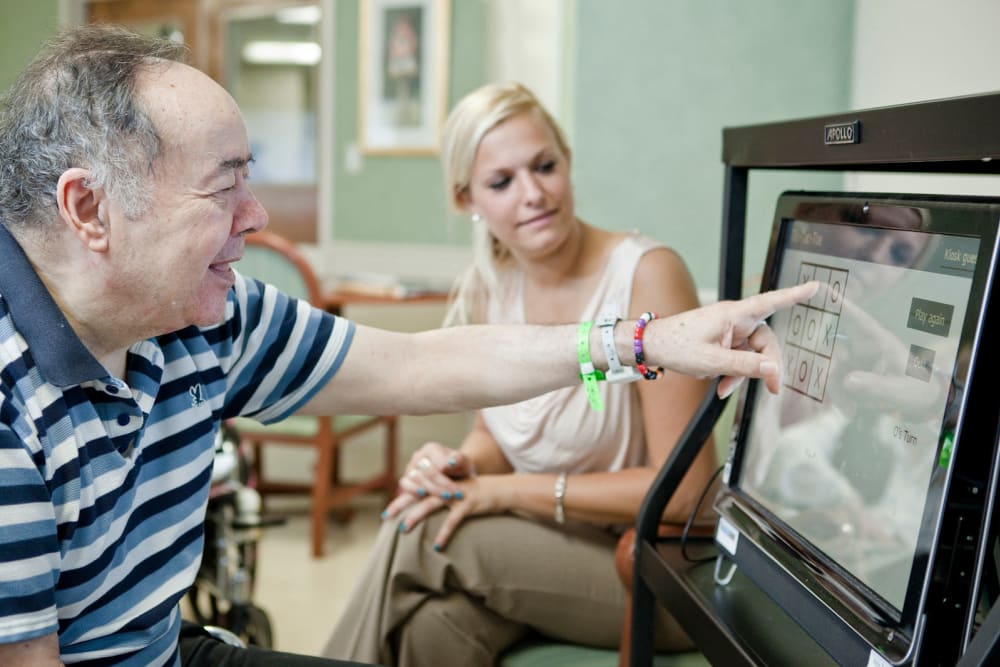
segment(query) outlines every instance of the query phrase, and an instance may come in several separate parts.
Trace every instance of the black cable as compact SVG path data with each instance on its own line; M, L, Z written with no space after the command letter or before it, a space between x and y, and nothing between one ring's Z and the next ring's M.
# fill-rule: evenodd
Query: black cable
M693 563L698 563L707 562L715 559L715 555L706 556L701 558L693 558L689 556L686 549L690 530L698 514L708 492L712 487L715 480L724 468L724 464L717 468L708 481L701 493L693 510L690 514L684 526L680 539L681 556L687 561Z

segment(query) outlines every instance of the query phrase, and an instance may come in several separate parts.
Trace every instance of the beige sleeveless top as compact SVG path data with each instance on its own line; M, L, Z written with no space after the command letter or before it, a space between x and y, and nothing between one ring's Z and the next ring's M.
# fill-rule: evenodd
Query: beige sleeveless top
M618 384L598 383L605 407L601 412L591 410L582 383L515 404L481 410L485 423L515 471L529 473L563 471L570 473L613 471L646 464L645 438L636 383ZM605 303L616 303L619 317L625 318L630 302L635 270L643 253L663 245L643 235L631 234L623 239L612 251L592 298L578 317L578 321L597 320ZM487 321L491 323L524 323L523 272L513 271L503 276L498 298L491 298L487 306Z

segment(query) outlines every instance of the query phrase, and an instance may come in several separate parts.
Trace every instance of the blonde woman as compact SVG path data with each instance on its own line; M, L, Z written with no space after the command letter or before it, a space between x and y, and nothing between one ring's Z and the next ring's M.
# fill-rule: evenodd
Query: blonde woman
M400 483L401 493L387 508L371 561L329 643L327 655L390 665L492 665L499 654L530 631L563 641L617 648L625 603L623 587L614 570L614 549L622 528L634 523L642 498L706 390L706 382L669 372L655 379L599 384L603 411L591 409L583 384L510 405L478 411L472 431L456 449L431 441L414 454ZM606 305L617 319L636 318L648 310L665 317L698 306L692 278L677 253L641 234L602 230L577 218L570 175L571 153L557 124L528 89L513 83L483 86L460 101L446 123L442 157L449 202L473 219L476 257L458 286L448 317L450 323L516 323L551 324L600 319ZM666 512L665 521L684 523L717 466L712 446L705 446ZM675 622L664 614L658 635L665 650L691 646Z

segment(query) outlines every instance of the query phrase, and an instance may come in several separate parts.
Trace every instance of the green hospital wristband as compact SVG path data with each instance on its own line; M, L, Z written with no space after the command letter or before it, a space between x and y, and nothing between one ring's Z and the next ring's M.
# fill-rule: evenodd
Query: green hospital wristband
M590 407L596 411L603 410L603 402L598 389L598 374L605 375L594 368L590 354L590 332L593 325L592 321L580 322L577 334L577 351L581 374Z

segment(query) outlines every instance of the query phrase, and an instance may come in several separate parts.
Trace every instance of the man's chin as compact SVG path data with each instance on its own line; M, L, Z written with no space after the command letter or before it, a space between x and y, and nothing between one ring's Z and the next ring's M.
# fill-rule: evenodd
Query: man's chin
M220 324L224 319L226 315L226 299L223 298L215 303L209 303L203 302L198 309L189 319L189 324L198 327L210 327Z

